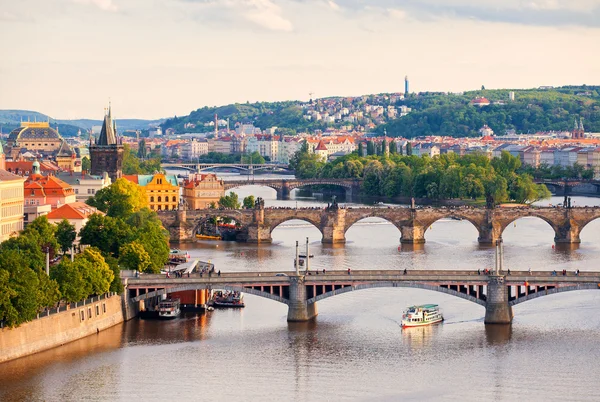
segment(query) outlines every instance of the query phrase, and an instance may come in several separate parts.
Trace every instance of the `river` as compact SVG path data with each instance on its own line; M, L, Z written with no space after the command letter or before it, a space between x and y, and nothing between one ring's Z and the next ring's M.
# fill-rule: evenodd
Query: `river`
M189 315L170 322L135 320L65 346L0 365L0 400L211 400L274 400L312 401L343 400L468 400L587 401L600 400L600 363L600 313L600 291L569 292L533 300L513 307L515 316L512 327L483 325L484 308L459 298L425 290L397 288L360 290L319 301L319 316L311 323L287 324L287 307L276 302L246 294L244 310L217 310L204 315ZM221 271L292 271L295 243L309 237L314 268L409 269L455 269L474 270L493 266L493 249L478 246L476 229L466 221L440 220L426 234L426 245L417 249L398 247L400 234L394 226L382 220L366 219L348 229L346 246L321 246L319 230L303 221L289 221L275 229L271 246L205 241L183 246L195 257L213 261ZM505 267L516 270L600 270L600 219L589 224L581 233L581 246L570 250L552 249L554 233L548 224L537 218L521 218L504 231ZM402 308L415 303L440 303L446 319L442 325L402 330L399 325ZM275 190L254 186L234 190L242 197L251 194L265 198L267 206L324 205L315 199L275 200ZM600 199L574 197L575 205L600 205ZM558 196L543 204L562 202Z

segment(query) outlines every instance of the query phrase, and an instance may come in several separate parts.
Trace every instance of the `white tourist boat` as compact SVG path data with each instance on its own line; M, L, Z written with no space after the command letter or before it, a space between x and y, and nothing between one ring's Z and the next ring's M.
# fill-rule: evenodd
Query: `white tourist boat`
M180 315L181 310L180 309L180 299L167 299L162 301L158 305L158 314L159 318L165 319L169 319L176 318Z
M437 304L427 304L425 305L411 306L406 309L403 314L401 324L403 328L424 326L429 325L443 321L443 317Z

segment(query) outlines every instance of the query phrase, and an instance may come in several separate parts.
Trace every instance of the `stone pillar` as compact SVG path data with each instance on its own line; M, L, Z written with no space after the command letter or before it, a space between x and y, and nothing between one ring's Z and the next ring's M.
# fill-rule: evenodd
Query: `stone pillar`
M512 308L509 304L509 299L508 288L505 284L505 276L499 275L489 275L487 287L486 310L484 324L511 324L513 316Z
M281 188L277 189L277 200L290 200L290 196L291 192L289 185L286 181L283 181L282 184Z
M331 209L325 211L322 220L320 229L323 235L322 243L329 244L342 244L346 242L345 235L345 221L346 209Z
M271 234L271 230L270 226L263 224L257 224L253 223L248 226L248 232L246 241L249 243L271 243L272 241Z
M303 276L290 276L288 316L287 321L290 322L300 322L307 321L317 316L318 312L316 303L307 304L307 302L305 281Z
M555 234L555 243L564 244L564 243L571 244L577 244L581 242L579 237L580 233L580 229L578 225L574 222L572 220L568 220L565 224L558 226L558 230Z
M400 227L401 231L401 235L400 242L404 244L421 244L425 243L424 232L425 234L425 228L420 225L415 225L414 221Z
M501 239L501 228L490 225L486 225L478 228L479 232L478 242L482 245L492 245L496 244L496 241Z

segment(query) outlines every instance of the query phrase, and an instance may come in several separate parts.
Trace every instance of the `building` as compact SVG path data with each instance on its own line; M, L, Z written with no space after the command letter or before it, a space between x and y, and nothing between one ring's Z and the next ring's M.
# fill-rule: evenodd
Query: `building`
M33 165L36 161L39 165L40 169L40 173L47 175L50 174L57 174L60 170L58 166L54 163L50 161L21 160L15 161L5 161L5 169L10 172L20 176L29 176L33 171Z
M408 76L405 76L404 85L405 83L405 91L404 95L407 96L409 93L409 83Z
M208 141L202 140L193 139L186 142L181 146L181 155L183 159L191 161L197 160L200 156L208 154Z
M180 202L180 188L175 175L166 175L162 173L157 173L153 175L128 175L122 176L126 179L141 186L146 192L150 209L155 211L168 210L176 210Z
M47 214L47 218L49 222L55 224L59 223L64 219L68 220L70 224L74 225L78 235L83 225L84 227L92 214L97 213L104 215L105 214L94 207L90 206L83 202L75 202L70 204L64 205L54 210Z
M63 141L55 156L56 163L61 170L67 172L75 172L76 168L76 163L77 157L75 151L68 145L66 141ZM79 171L81 166L79 165Z
M581 117L578 123L575 119L574 129L572 132L572 136L571 134L572 139L584 139L585 137L585 132L584 128Z
M215 174L197 174L191 176L183 182L183 197L188 209L192 209L192 210L209 208L213 203L216 205L221 197L225 195L224 183L222 179L218 179Z
M324 162L326 162L329 154L328 150L326 146L323 141L324 140L320 140L314 150L314 153L319 156L319 159Z
M77 201L85 202L89 198L94 196L98 191L112 184L112 181L106 172L101 176L93 176L82 172L74 175L72 172L63 172L56 175L56 176L63 181L68 184L74 189Z
M13 130L9 135L7 142L7 149L14 160L22 148L23 149L47 156L55 154L60 148L64 141L57 130L53 129L48 122L22 122L19 128Z
M68 184L53 175L44 176L40 174L40 169L38 161L33 163L33 172L27 178L24 183L24 202L25 206L32 206L50 205L53 210L59 206L76 202L76 195L74 189Z
M24 178L13 174L0 168L0 242L18 234L24 228ZM2 148L0 145L0 159L3 155Z
M483 97L477 97L471 101L471 105L473 105L479 107L487 106L491 104L491 103L487 98Z
M108 112L104 117L104 120L99 138L94 144L90 138L91 174L97 176L102 176L105 171L109 176L113 181L122 176L123 146L121 141L117 136L116 123L112 121L111 108L109 105Z

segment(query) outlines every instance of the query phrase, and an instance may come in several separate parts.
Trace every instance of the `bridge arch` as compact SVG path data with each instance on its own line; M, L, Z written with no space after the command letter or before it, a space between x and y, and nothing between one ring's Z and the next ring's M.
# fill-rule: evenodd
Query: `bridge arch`
M271 234L278 226L286 222L296 220L300 220L311 224L318 229L322 237L325 236L321 227L321 222L314 219L308 216L304 216L300 215L301 216L292 216L280 218L275 220L271 220L269 223L270 229Z
M486 306L486 302L475 297L447 288L435 285L425 283L401 281L386 281L382 282L378 282L349 286L327 292L307 300L309 304L344 293L365 289L378 288L387 288L391 287L396 288L414 288L440 292L461 298L485 307Z
M387 216L382 216L374 213L372 214L367 214L364 216L359 216L353 219L346 219L344 230L344 234L346 235L348 231L356 224L366 219L373 218L378 218L392 224L401 234L401 230L400 223L395 221Z
M225 183L225 187L226 191L229 191L237 188L252 187L250 186L267 187L273 189L276 193L280 191L281 189L281 185L278 185L274 183L265 183L255 182L241 183L237 182L239 183L229 184Z
M572 291L595 290L600 290L600 284L581 284L577 285L558 287L550 289L543 291L539 291L516 299L509 302L509 305L512 306L528 301L541 297L547 296L560 293Z
M461 221L466 221L472 224L472 225L476 230L480 239L483 235L480 224L472 217L459 210L454 210L450 209L447 213L440 214L440 215L435 217L431 220L426 222L423 224L424 230L423 232L426 234L428 229L436 222L442 219L451 219Z
M269 293L251 288L247 288L241 285L237 285L197 284L187 284L160 289L131 298L131 302L137 302L154 297L177 292L193 290L216 289L222 290L237 291L258 296L276 301L289 306L289 300L283 298Z
M512 219L507 219L500 221L500 228L499 232L501 237L504 238L505 231L511 224L516 225L516 221L517 221L523 218L531 218L531 217L540 219L545 222L551 227L554 232L554 239L560 238L561 234L560 229L557 224L547 217L541 214L535 212L531 212L526 215L516 217Z
M579 233L589 224L600 218L600 213L597 213L596 216L593 217L579 224Z

